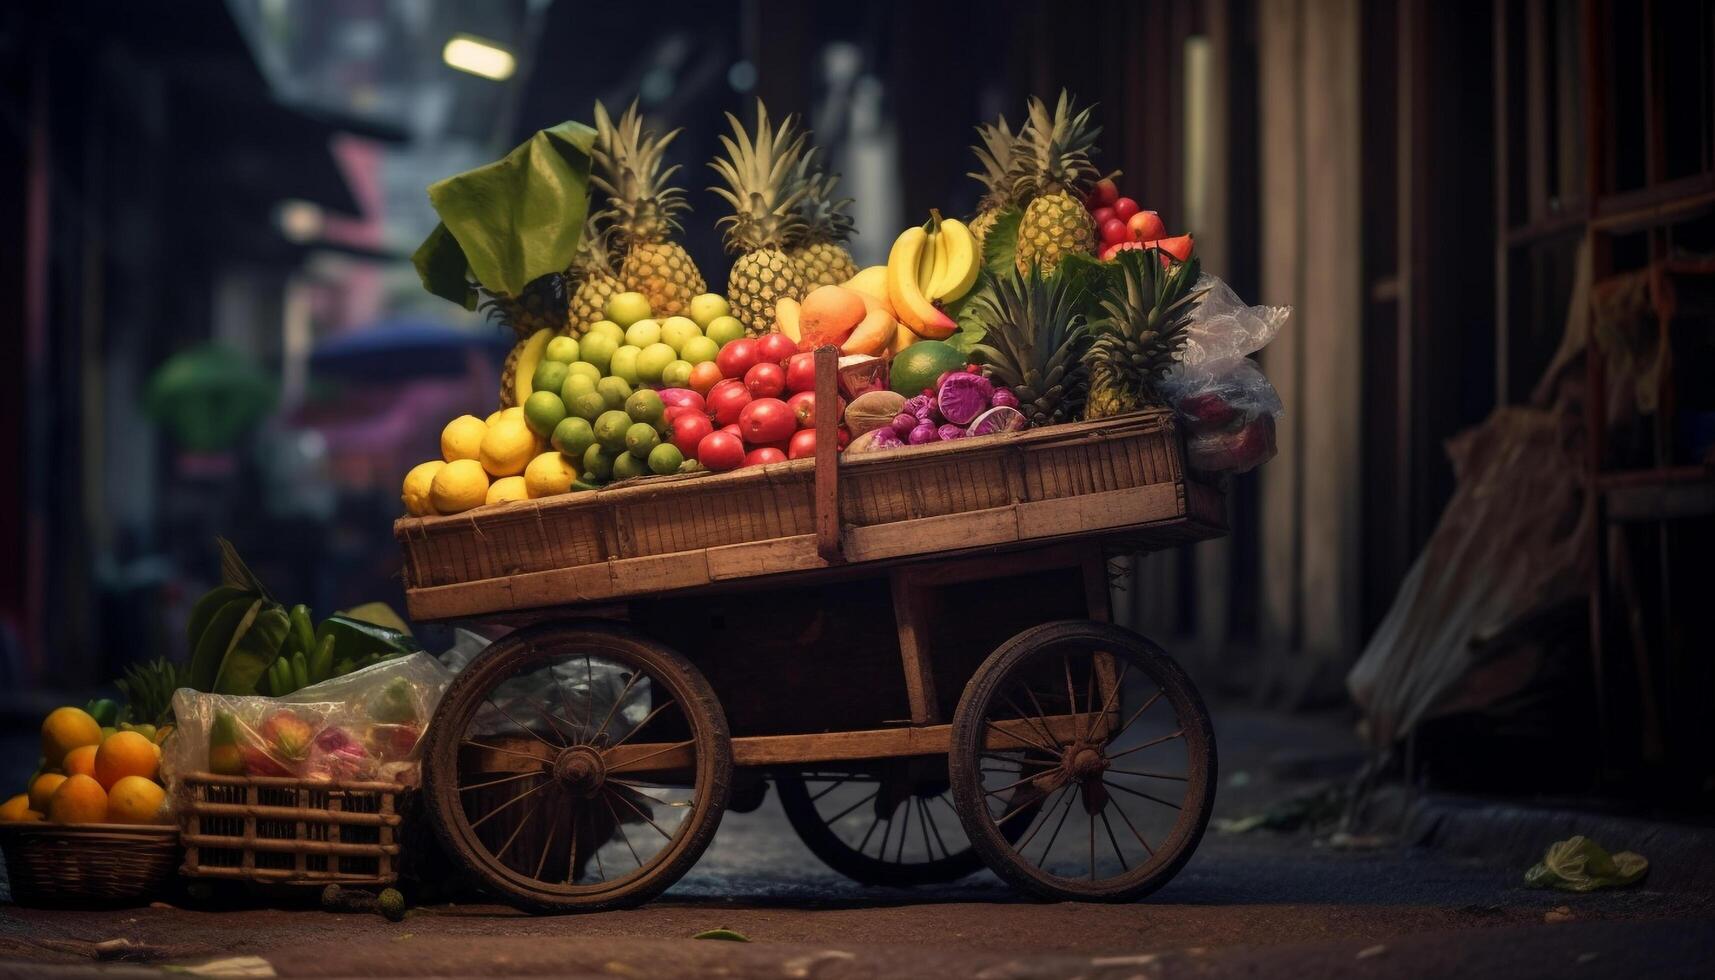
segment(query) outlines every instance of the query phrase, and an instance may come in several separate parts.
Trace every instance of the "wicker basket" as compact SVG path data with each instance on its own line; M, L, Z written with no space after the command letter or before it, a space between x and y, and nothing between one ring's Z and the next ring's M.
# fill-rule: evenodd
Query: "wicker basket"
M158 897L172 884L179 860L179 832L175 827L110 824L73 825L31 822L0 824L0 849L3 853L13 901L25 906L103 906L129 904Z
M187 876L301 885L394 883L398 876L398 796L406 788L395 783L324 781L277 777L239 777L196 772L181 778L180 824L185 853L182 871Z

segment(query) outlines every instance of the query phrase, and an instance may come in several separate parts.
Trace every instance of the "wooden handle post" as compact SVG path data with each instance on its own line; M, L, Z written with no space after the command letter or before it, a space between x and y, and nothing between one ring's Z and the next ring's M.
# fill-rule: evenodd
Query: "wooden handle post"
M825 344L814 352L815 376L816 442L815 461L814 504L818 554L827 562L841 559L840 516L838 480L838 426L839 420L837 387L838 349Z

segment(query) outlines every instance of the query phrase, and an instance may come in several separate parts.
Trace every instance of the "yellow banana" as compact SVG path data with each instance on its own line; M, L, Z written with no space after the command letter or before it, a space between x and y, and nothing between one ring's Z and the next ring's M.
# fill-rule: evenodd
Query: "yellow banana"
M921 336L931 339L944 339L956 330L956 324L924 295L916 277L928 238L924 228L914 226L901 233L890 250L887 281L889 302L899 320Z
M776 330L795 342L801 340L800 319L800 304L795 300L788 297L781 297L776 304Z
M945 276L947 255L942 246L938 228L939 224L938 212L932 211L932 219L927 230L923 252L918 264L917 285L931 299L936 295L930 291L930 284Z
M973 235L964 223L956 219L945 219L940 222L937 246L938 253L946 260L938 265L938 274L924 291L933 300L948 302L961 298L974 286L981 268L980 251Z

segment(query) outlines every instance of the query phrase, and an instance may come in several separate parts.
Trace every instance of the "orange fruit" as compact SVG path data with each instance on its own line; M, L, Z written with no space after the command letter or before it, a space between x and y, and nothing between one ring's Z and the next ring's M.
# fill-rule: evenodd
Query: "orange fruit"
M67 706L55 709L44 720L41 730L42 753L45 767L58 768L67 752L80 746L99 744L103 738L100 724L90 715L81 709Z
M148 824L160 822L160 813L165 797L165 790L152 780L139 776L126 776L117 781L108 794L106 808L106 821L111 823L134 824Z
M4 804L0 804L0 822L40 820L42 814L30 808L28 794L18 794L7 800Z
M73 749L66 754L62 764L63 771L68 775L78 774L94 776L94 762L98 747L94 745L85 745Z
M154 779L159 766L160 749L141 733L125 731L115 733L100 744L94 759L94 777L104 790L109 789L126 776L139 776L149 779Z
M66 778L54 792L48 804L47 812L50 820L57 823L99 823L105 821L107 809L107 796L100 784L91 776L75 775Z
M40 812L47 812L48 803L54 793L67 777L59 772L42 772L30 785L28 794L30 809Z

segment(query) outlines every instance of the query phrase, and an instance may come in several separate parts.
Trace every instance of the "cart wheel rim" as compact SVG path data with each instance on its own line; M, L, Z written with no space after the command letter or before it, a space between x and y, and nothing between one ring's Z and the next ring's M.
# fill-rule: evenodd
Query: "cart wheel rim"
M1176 664L1151 642L1127 631L1100 623L1056 623L1023 632L996 651L972 679L956 715L950 773L965 830L998 875L1050 897L1118 900L1136 897L1161 886L1182 868L1204 831L1212 804L1216 762L1213 732L1201 700Z
M592 905L624 896L646 898L675 881L706 844L724 807L731 762L725 724L704 681L677 657L621 630L547 628L523 632L496 643L457 680L437 713L428 779L443 840L480 876L513 898L550 907Z

